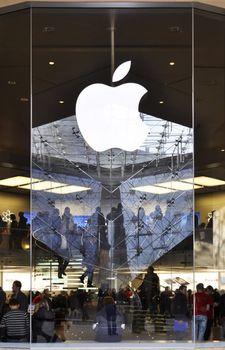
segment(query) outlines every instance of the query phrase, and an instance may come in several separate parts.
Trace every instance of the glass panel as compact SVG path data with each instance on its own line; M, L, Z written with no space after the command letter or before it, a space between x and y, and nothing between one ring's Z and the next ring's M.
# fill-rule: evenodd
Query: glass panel
M44 292L45 298L40 311L35 312L34 319L42 312L56 318L56 328L49 330L43 325L44 334L35 331L33 341L42 342L65 339L74 342L90 341L105 342L124 341L191 340L191 304L186 297L186 289L193 289L192 235L193 231L193 189L192 77L192 33L191 10L166 9L33 9L33 122L32 137L33 167L32 202L33 221L33 292ZM182 306L182 313L178 310L177 305Z
M0 165L1 169L0 178L0 251L1 256L0 263L0 308L1 330L1 340L12 342L29 342L29 314L25 314L28 310L30 283L30 223L29 219L30 207L30 196L29 191L25 191L19 188L21 181L29 184L30 178L30 10L24 10L0 15L0 45L1 49L0 62L1 71L0 78L1 99L0 110L0 128L1 132L0 143ZM14 324L8 322L11 316L18 314L18 308L24 311L18 315ZM21 329L16 328L17 320L21 325Z
M195 128L196 132L195 141L195 170L196 182L202 182L205 187L196 191L195 198L196 214L199 216L196 222L195 259L196 265L196 283L202 282L205 288L209 285L213 287L214 291L209 288L205 290L211 295L215 302L214 311L214 320L212 310L209 314L208 328L204 339L220 340L225 338L224 327L224 295L220 295L225 287L224 252L224 217L225 208L224 204L225 192L225 176L224 157L225 143L224 102L225 90L224 83L225 73L224 69L225 57L225 19L224 15L215 14L199 10L195 12ZM203 176L207 178L199 178Z

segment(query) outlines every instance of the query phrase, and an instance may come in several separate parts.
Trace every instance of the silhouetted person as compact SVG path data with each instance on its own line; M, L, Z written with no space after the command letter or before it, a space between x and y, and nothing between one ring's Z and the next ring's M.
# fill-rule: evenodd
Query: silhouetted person
M41 336L47 343L53 341L53 339L55 332L55 317L54 313L50 310L48 304L46 300L41 300L39 304L39 307L37 311L35 311L32 317L32 331L33 341L35 344L38 340L38 336Z
M3 239L3 235L5 228L6 230L7 224L7 223L3 221L1 215L0 218L0 245L2 243Z
M51 312L52 308L52 304L51 295L49 289L47 288L48 289L44 289L42 295L42 300L46 301L48 305L48 308Z
M107 321L108 331L108 335L117 335L116 315L116 306L114 298L113 298L111 290L109 290L106 295L103 299L103 305L105 309Z
M154 270L153 266L149 266L146 274L144 278L143 282L140 287L140 293L143 309L145 310L149 309L151 313L156 311L156 307L155 297L159 295L160 289L159 278L158 276L155 272L154 274Z
M6 298L6 294L2 288L1 286L0 289L0 321L3 315L5 306Z
M88 293L84 290L78 289L76 292L77 299L78 303L78 307L81 311L82 315L82 321L85 321L89 319L89 316L86 307L86 303L88 299Z
M95 264L96 262L97 245L98 239L98 223L99 211L97 207L96 210L88 220L87 225L83 233L83 244L84 248L83 259L83 264L86 268L86 271L81 275L80 279L83 284L84 280L87 275L88 279L87 286L91 288L92 287L93 287L92 283Z
M172 313L172 314L175 318L174 324L174 328L175 336L176 340L181 340L185 337L188 326L188 312L187 301L188 303L187 296L187 289L185 285L181 285L175 295L172 301L172 307L171 305Z
M99 256L99 282L101 282L107 278L109 273L108 271L109 267L109 251L111 246L110 245L108 241L108 238L106 228L106 223L105 218L102 212L100 207L97 207L96 209L98 213L98 234L99 242L98 240Z
M213 315L214 317L213 310L213 302L214 304L213 295L213 288L210 284L209 286L207 286L205 291L208 296L210 301L209 304L209 309L207 311L207 321L206 328L204 336L204 340L206 340L206 341L210 339L212 329L213 325Z
M24 237L25 239L28 233L27 222L27 218L24 217L24 212L19 212L18 214L19 218L18 225L18 243L19 249L22 249L22 241Z
M120 202L117 207L116 213L116 217L114 220L114 263L118 266L126 266L127 258L126 242L126 238L124 224L124 219L122 209L124 208Z
M28 306L28 298L21 290L22 285L20 281L16 280L13 282L12 289L13 293L12 298L17 299L19 303L19 309L24 311L27 312Z
M205 241L206 237L206 225L205 223L201 223L198 228L197 231L197 240L201 241Z
M171 314L171 301L172 293L169 287L165 287L165 291L162 292L160 296L160 312L163 316L164 315L170 316Z
M66 275L65 271L68 265L69 265L70 251L71 247L70 246L71 237L75 232L75 226L72 214L70 212L70 208L66 207L62 216L61 227L60 226L61 240L61 244L60 249L63 253L58 255L58 278L62 278L62 275Z
M18 225L15 214L10 214L11 223L10 224L10 229L9 244L9 248L10 250L14 248L15 249L20 249L21 247L20 235L18 229Z
M205 230L205 240L209 243L213 243L213 221L214 211L212 211L211 215L212 215L207 224Z
M221 295L219 307L220 313L220 318L222 330L221 334L223 341L225 338L225 293Z
M65 272L68 265L69 265L69 261L64 259L64 257L59 256L57 257L58 261L58 278L61 278L59 279L63 278L62 275L66 275L66 272Z

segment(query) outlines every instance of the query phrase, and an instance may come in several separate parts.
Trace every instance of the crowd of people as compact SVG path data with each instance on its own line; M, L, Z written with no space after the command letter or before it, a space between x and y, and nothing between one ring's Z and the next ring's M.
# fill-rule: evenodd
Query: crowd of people
M3 232L7 232L9 236L8 246L9 250L19 249L23 249L22 244L23 246L23 241L29 239L30 231L30 226L27 221L28 221L26 217L24 216L24 212L20 211L18 214L18 220L14 213L11 213L9 217L10 221L10 223L3 220L3 219L0 215L0 244L3 240Z
M24 294L21 290L22 286L20 281L14 281L12 287L12 293L7 300L5 292L0 287L0 335L2 341L11 342L27 342L31 336L33 342L57 342L66 340L65 329L75 322L75 328L82 322L86 322L91 332L90 320L93 324L97 341L121 341L126 322L132 333L145 334L149 317L154 321L160 315L166 327L168 320L172 321L172 329L168 327L168 332L173 333L173 340L187 340L206 341L213 339L215 328L221 332L220 339L225 339L225 293L220 292L209 285L205 289L203 283L198 283L194 293L185 285L181 285L177 290L173 291L168 287L160 293L160 280L151 265L137 289L133 289L129 285L120 287L118 291L102 286L98 291L96 300L96 293L92 290L80 289L72 290L69 295L65 290L52 296L48 288L41 292ZM132 315L131 322L128 318L128 313ZM30 320L32 320L32 325L30 328Z
M120 202L117 207L113 207L108 215L104 216L100 207L96 207L94 213L88 217L87 221L84 226L79 226L76 222L69 207L65 208L61 217L59 209L55 208L51 212L38 212L36 216L32 221L32 230L33 236L39 244L41 242L57 256L58 262L58 278L62 278L66 274L66 270L72 258L80 252L83 257L83 265L85 272L80 276L80 280L83 284L86 278L88 287L93 287L93 275L95 266L98 265L100 270L99 275L99 280L106 279L110 274L111 268L110 263L115 267L125 264L127 260L126 250L125 235L123 220L122 206Z
M121 287L118 291L109 288L109 284L99 288L97 303L93 291L82 288L69 292L63 291L52 297L48 289L25 295L21 290L21 281L14 281L12 288L13 293L7 301L5 291L0 288L0 298L1 338L6 341L28 341L30 335L30 322L28 314L32 315L32 341L37 342L42 338L45 342L64 341L66 337L64 331L66 320L73 320L79 318L82 322L90 320L88 305L93 304L91 319L96 318L96 341L114 341L111 339L121 340L123 327L126 317L123 307L125 304L132 313L131 329L133 333L143 333L146 329L146 325L149 315L154 320L157 315L161 315L165 323L170 319L173 325L174 339L178 340L190 338L199 341L206 341L212 338L213 329L219 326L221 330L221 337L225 339L225 293L220 293L210 285L205 288L202 283L197 284L195 294L182 283L177 290L173 291L167 286L163 292L160 291L160 280L153 267L149 266L146 274L135 289L129 286ZM99 285L107 280L112 267L115 268L115 264L122 266L127 259L125 238L124 221L121 202L117 207L113 207L108 215L104 216L99 206L88 219L85 227L78 227L68 206L61 217L58 208L53 209L51 215L47 212L39 212L32 222L34 238L45 244L56 256L58 260L58 278L63 278L75 250L80 252L83 257L84 273L79 277L82 283L86 282L87 289L93 287L93 274L97 261L99 268ZM21 249L23 240L29 236L29 226L23 212L19 212L18 222L14 213L10 215L11 222L9 228L9 249ZM162 219L160 208L156 207L154 214L158 221ZM143 217L142 207L138 213L138 228ZM199 233L199 239L204 239L203 228L200 224ZM0 224L1 230L5 224L1 220ZM110 261L113 266L108 266Z

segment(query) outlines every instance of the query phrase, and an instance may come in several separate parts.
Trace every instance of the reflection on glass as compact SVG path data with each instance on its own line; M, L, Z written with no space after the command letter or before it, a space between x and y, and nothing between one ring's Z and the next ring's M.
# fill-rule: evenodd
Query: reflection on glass
M161 97L152 97L156 92L155 82L161 74L162 66L154 65L161 56L161 51L148 54L153 41L144 35L154 13L140 12L137 16L139 24L139 34L126 32L122 37L124 22L130 29L134 11L118 11L116 17L115 46L111 45L109 26L110 11L106 10L70 12L78 32L82 31L82 37L71 38L71 34L63 35L68 45L78 45L79 49L73 57L74 81L69 84L66 67L61 75L72 103L68 106L66 95L56 99L64 101L56 117L48 102L55 100L55 88L41 89L39 82L44 76L37 63L42 52L37 49L34 53L34 103L32 138L33 177L41 180L32 186L32 209L35 214L32 220L34 269L33 276L33 291L49 290L51 304L41 306L45 312L53 311L57 326L52 330L50 342L56 340L114 342L125 340L151 341L156 340L191 340L191 301L186 296L188 288L193 289L192 266L192 255L188 256L183 269L176 261L173 267L174 249L188 239L192 240L193 224L193 185L184 181L193 177L192 150L193 129L186 108L190 102L189 95L185 101L181 119L159 109ZM81 30L81 18L87 23L86 15L92 24L96 15L99 20L98 35L93 38L91 29ZM133 63L112 83L112 76L116 68L129 59ZM186 29L182 45L190 44L189 28L191 16L188 11L184 16ZM184 296L185 304L182 313L178 315L177 308L179 296ZM42 42L43 38L34 30L34 47ZM46 342L45 337L40 333L35 335L34 342ZM34 29L38 24L40 10L34 13ZM88 57L84 55L81 45L90 51ZM153 107L151 98L157 100L157 108ZM65 33L72 23L66 20ZM34 312L34 320L38 319L38 310ZM67 327L69 321L73 321L70 331ZM185 69L190 72L189 59ZM146 48L146 54L137 48ZM58 90L62 84L55 83ZM153 79L154 66L157 72ZM186 255L182 253L182 259L186 259ZM50 16L56 15L54 10ZM116 57L116 65L112 63Z

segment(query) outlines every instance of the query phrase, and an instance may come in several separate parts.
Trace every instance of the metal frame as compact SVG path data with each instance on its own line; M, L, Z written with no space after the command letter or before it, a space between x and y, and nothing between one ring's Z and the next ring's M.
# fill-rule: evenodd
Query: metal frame
M87 2L83 3L79 2L72 2L62 1L58 2L38 1L24 1L26 2L11 5L0 8L0 15L12 12L17 11L34 8L73 8L86 9L90 8L97 9L112 9L135 8L139 9L150 8L165 8L169 9L176 8L186 8L200 10L204 11L218 14L225 15L225 9L217 6L205 4L198 2L193 1L187 2L162 2L158 3L154 2L109 2L105 3L99 2Z
M192 1L193 2L178 2L174 3L164 2L160 3L144 2L113 2L103 3L97 2L91 3L87 2L83 3L79 2L73 2L62 1L58 2L24 1L26 2L3 7L0 10L0 15L10 13L15 11L28 10L28 11L35 8L61 8L84 9L123 9L127 8L134 9L157 8L171 9L175 8L199 10L216 14L225 15L225 9L215 6ZM144 349L157 348L177 348L190 349L214 347L215 343L211 342L204 344L198 344L194 343L190 344L173 343L168 345L166 344L160 344L160 342L155 342L157 343L140 344L124 343L120 344L120 349L135 349L140 348ZM71 344L66 348L71 349L82 349L86 346L85 342L81 344ZM34 346L31 342L27 348L39 348L44 349L45 345ZM224 348L224 342L216 342L216 346L219 348ZM118 348L118 345L111 344L107 344L109 349L113 349ZM90 348L94 347L103 348L106 346L104 345L98 344L98 346L91 344ZM64 349L64 344L63 346L59 344L58 348ZM21 347L16 344L18 348Z

